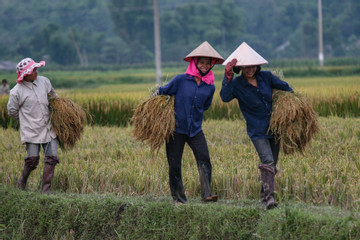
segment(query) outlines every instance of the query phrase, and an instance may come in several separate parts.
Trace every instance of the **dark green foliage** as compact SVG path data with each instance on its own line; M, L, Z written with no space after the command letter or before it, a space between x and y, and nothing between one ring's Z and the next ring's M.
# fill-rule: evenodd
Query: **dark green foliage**
M131 1L117 0L94 1L88 0L73 1L69 0L38 1L0 0L0 31L2 35L0 42L0 60L10 60L17 62L25 57L47 60L50 65L81 65L70 34L69 28L71 27L85 66L108 64L116 65L139 64L154 64L153 0L135 0ZM318 21L317 1L309 0L298 1L292 0L275 0L271 1L255 0L205 0L191 1L163 0L158 2L160 15L161 53L163 62L181 62L184 56L205 40L212 44L225 59L238 46L245 41L258 52L267 59L303 58L318 59ZM358 57L360 53L359 41L360 23L359 17L360 5L359 0L328 0L323 2L323 34L325 59L339 57Z
M303 208L306 206L292 205L289 204L282 209L282 211L272 211L266 214L258 226L258 232L263 236L271 236L267 239L355 239L359 237L360 232L360 228L355 226L360 223L358 216L352 214L344 215L338 212L334 211L336 209L326 208L321 209L309 206L306 212ZM275 219L277 220L277 224L268 224Z
M5 185L0 185L0 239L7 239L360 239L360 216L333 208L301 205L294 203L285 204L276 210L266 211L257 202L241 201L224 201L214 204L204 204L195 199L190 199L188 204L181 206L174 206L169 197L121 197L111 194L100 195L96 194L86 195L62 194L46 195L36 192L21 191Z
M161 23L161 29L163 46L164 50L163 59L165 62L170 61L179 61L195 48L199 44L206 40L218 49L221 54L225 57L233 51L241 42L238 41L239 36L243 34L244 30L242 18L236 10L238 6L232 1L217 1L205 2L198 1L180 5L171 11L164 11L160 19Z

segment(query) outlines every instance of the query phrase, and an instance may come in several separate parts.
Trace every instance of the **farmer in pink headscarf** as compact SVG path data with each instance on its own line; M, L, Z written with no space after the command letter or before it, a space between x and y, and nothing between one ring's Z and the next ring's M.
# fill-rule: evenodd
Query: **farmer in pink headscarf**
M27 156L25 160L22 172L17 184L18 188L25 189L28 178L32 170L36 169L39 162L39 153L42 145L45 157L44 162L44 169L41 189L43 193L48 193L51 185L51 181L54 175L54 169L59 160L57 156L57 137L51 127L49 107L48 94L52 95L52 97L58 97L48 78L42 76L38 76L37 69L46 65L44 61L37 63L31 58L25 58L17 64L17 85L11 90L7 107L9 115L14 118L19 120L20 124L20 135L22 143L26 144Z
M210 107L215 90L214 81L214 75L211 70L214 64L221 64L224 60L214 48L206 41L185 57L184 60L190 62L185 74L178 75L167 84L157 90L155 94L175 96L174 108L175 112L176 125L173 137L166 144L166 149L169 168L170 188L173 199L176 204L186 203L186 198L182 180L181 169L181 161L185 143L188 143L193 152L196 159L200 178L202 200L205 202L217 201L217 195L212 194L210 186L211 180L212 168L207 143L202 129L203 113Z

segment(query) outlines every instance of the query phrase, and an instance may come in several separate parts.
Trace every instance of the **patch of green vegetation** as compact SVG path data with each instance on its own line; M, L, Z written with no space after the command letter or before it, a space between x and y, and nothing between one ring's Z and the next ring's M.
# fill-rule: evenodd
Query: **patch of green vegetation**
M267 211L257 201L243 200L239 201L233 200L221 200L217 203L205 204L196 199L190 199L188 204L177 206L171 203L170 197L155 197L151 196L131 197L118 196L114 194L92 194L88 195L55 193L51 195L45 195L38 192L23 191L1 184L0 189L0 235L1 239L316 239L360 239L360 216L355 213L346 212L335 208L308 205L291 202L283 203L279 208Z

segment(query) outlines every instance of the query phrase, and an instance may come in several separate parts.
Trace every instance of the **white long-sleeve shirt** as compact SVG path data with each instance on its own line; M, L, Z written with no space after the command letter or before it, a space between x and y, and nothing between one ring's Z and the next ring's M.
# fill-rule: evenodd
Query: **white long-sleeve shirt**
M48 96L49 93L56 97L57 95L48 78L39 75L36 80L32 82L21 81L23 83L19 83L11 90L7 107L9 116L19 120L20 124L20 136L23 144L27 142L32 143L47 143L57 137L51 127L50 114Z

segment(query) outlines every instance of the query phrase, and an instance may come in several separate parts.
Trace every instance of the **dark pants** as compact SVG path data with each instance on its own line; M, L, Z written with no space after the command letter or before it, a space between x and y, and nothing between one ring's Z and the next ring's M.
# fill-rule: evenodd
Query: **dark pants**
M192 138L184 134L174 133L174 136L169 141L166 145L166 150L169 167L169 180L171 192L173 199L177 201L185 203L187 200L186 198L182 180L181 166L181 162L185 143L189 143L188 144L192 150L196 160L199 173L200 177L201 189L201 194L203 199L212 195L210 187L211 179L212 167L210 162L210 158L207 144L204 133L202 131Z
M275 168L275 173L276 171L276 167L278 160L280 146L279 142L275 142L275 138L272 138L268 139L262 139L252 140L253 143L260 158L261 163L272 166Z

